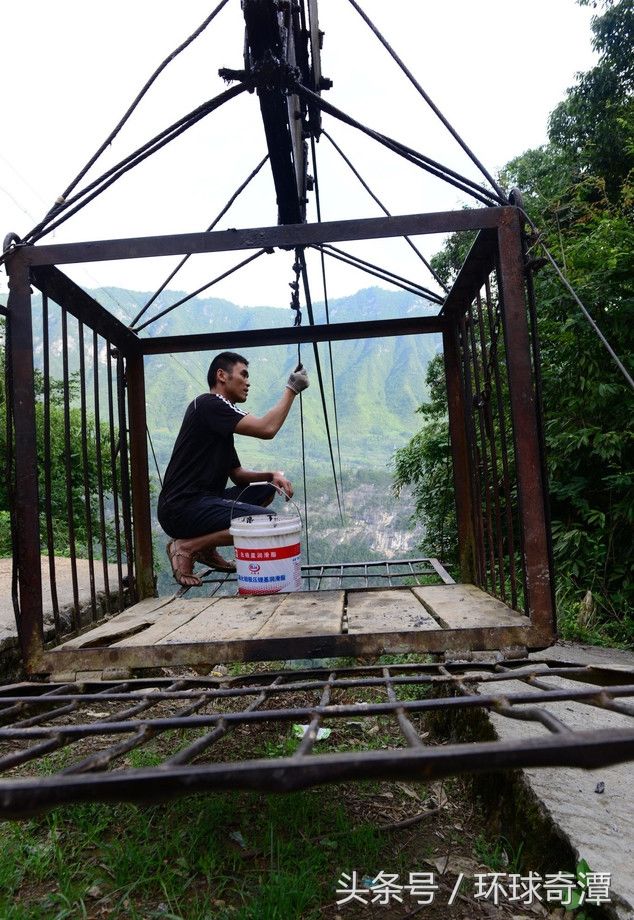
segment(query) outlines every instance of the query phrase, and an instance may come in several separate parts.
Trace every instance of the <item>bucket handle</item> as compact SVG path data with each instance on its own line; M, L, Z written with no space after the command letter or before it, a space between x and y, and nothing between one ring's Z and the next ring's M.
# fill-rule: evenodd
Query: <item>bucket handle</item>
M297 504L286 494L282 488L270 482L262 481L258 481L256 482L250 483L242 489L238 495L233 501L230 514L230 527L233 522L233 516L235 505L245 491L252 486L259 486L268 485L275 489L280 495L284 495L286 498L293 506L301 523L302 523L301 515Z

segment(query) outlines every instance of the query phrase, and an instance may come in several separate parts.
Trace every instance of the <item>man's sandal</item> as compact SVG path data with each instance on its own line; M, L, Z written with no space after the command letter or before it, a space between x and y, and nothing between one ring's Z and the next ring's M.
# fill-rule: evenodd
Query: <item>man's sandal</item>
M194 560L216 571L230 573L236 572L236 567L235 563L225 559L217 552L213 548L198 552L193 555Z
M171 541L166 545L166 550L171 567L173 576L177 583L183 587L197 587L202 585L200 578L191 571L180 570L174 560L180 557L190 560L193 568L194 555L177 549L172 551L173 542Z

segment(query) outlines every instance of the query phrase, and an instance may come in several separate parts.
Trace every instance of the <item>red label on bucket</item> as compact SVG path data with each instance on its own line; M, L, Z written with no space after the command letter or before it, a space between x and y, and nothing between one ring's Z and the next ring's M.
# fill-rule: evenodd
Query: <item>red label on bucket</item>
M265 549L247 549L237 546L235 550L236 559L248 561L257 561L276 560L294 557L300 554L300 542L294 545L277 547Z

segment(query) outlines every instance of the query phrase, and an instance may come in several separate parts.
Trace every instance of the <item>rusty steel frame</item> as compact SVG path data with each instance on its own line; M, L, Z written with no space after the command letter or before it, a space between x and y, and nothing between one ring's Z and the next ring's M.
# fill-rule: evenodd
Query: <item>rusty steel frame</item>
M192 792L244 789L282 792L323 783L375 778L433 780L464 773L526 767L569 766L595 768L621 762L634 757L634 672L574 664L523 659L517 661L375 666L355 668L331 666L301 671L259 672L221 679L168 677L137 680L49 684L21 683L0 687L0 818L18 818L71 802L126 800L156 802ZM545 733L511 740L440 744L429 740L421 717L458 716L470 711L495 712L500 718L519 719L544 727ZM223 746L234 728L249 725L273 728L287 737L290 724L308 722L308 730L292 756L264 758L257 747L249 759L236 760ZM320 726L336 729L339 721L352 718L356 720L380 719L391 740L386 750L368 750L362 731L357 750L340 753L314 752ZM574 730L552 705L564 703L592 706L623 717L623 726L587 732ZM153 768L121 769L120 758L162 736L162 762ZM32 764L60 751L60 765L54 775L32 774ZM86 739L98 740L97 749L82 757L81 742ZM526 685L526 690L507 687L510 680Z
M502 627L351 636L305 637L267 641L245 653L250 658L267 659L291 648L298 657L327 654L373 654L383 649L433 651L493 648L510 645L544 648L555 639L551 567L548 552L545 488L526 303L520 213L514 206L448 212L79 243L17 247L6 260L10 281L9 320L11 327L15 414L16 503L18 534L16 553L20 575L20 613L18 626L24 661L28 674L45 673L53 666L97 668L118 664L131 667L200 663L202 655L213 661L236 656L240 646L230 642L160 648L90 649L45 653L43 635L38 521L30 287L31 280L90 330L102 336L118 350L118 375L128 388L128 403L117 402L118 417L129 424L134 541L130 533L129 508L123 523L129 567L136 568L136 596L141 599L153 593L151 541L148 531L148 479L143 374L143 355L185 350L187 343L176 338L140 338L56 268L59 264L261 248L303 246L330 242L462 231L479 231L471 251L438 316L268 330L240 334L231 331L194 336L188 341L190 349L298 342L437 332L443 332L454 472L458 502L458 524L461 577L472 581L482 569L472 523L474 519L473 461L469 454L467 416L470 410L458 350L461 324L473 301L493 270L498 272L507 360L526 582L525 598L530 619L530 627Z

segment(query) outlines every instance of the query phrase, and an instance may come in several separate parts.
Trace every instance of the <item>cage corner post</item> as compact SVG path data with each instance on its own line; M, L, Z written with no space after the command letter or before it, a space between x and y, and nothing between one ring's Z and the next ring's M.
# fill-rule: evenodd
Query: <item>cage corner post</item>
M149 472L147 438L146 400L144 366L144 356L141 349L125 354L126 381L128 394L128 413L134 548L136 579L136 598L139 601L156 595L153 562Z
M6 356L11 372L11 392L9 396L12 405L15 473L14 496L15 528L15 544L13 548L18 572L18 608L16 612L16 623L24 669L28 675L39 673L44 644L43 617L43 603L39 522L39 501L37 439L35 401L30 272L28 257L24 250L19 250L7 260L9 291L7 319L9 345Z
M547 486L543 473L544 467L539 434L539 420L535 389L529 326L527 313L525 272L520 219L516 208L509 208L498 228L497 260L504 332L507 348L506 352L513 437L515 449L521 533L521 549L524 559L526 607L531 623L531 646L544 648L556 639L556 622L552 588L553 574L549 549L545 498Z

